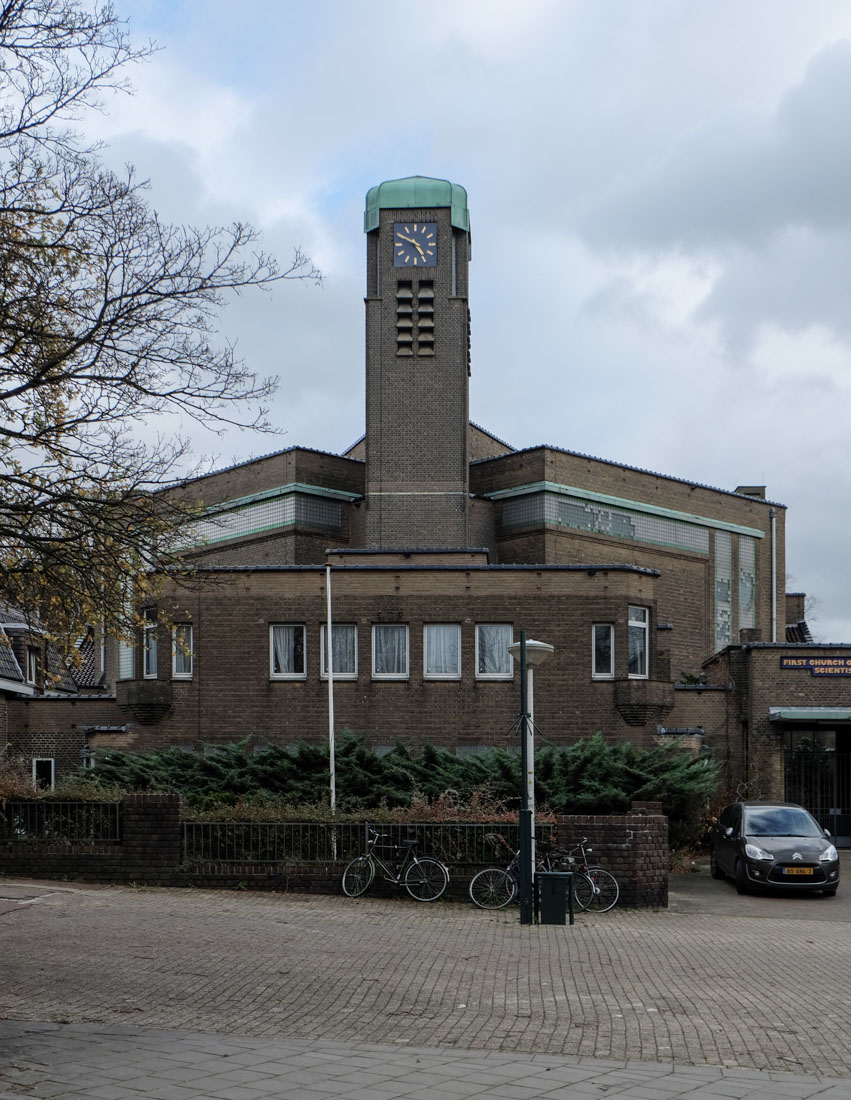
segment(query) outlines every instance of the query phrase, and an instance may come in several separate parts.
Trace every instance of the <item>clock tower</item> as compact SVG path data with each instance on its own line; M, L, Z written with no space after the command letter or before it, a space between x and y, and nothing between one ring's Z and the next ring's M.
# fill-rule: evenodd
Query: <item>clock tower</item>
M364 228L367 238L366 347L366 539L368 548L462 548L468 545L468 447L470 354L468 292L470 233L466 190L448 181L416 176L381 183L367 193Z

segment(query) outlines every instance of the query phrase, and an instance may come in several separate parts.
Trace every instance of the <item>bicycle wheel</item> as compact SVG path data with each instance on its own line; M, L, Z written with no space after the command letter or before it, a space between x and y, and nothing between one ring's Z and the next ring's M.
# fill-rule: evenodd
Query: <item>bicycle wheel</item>
M481 871L474 876L469 885L469 895L474 904L481 908L491 910L502 908L512 901L516 893L516 884L514 879L506 870L497 868L488 868Z
M345 895L352 898L359 897L366 891L373 881L375 870L374 864L368 856L362 855L352 860L344 870L342 878L342 890Z
M447 870L439 861L426 857L410 864L405 874L404 884L409 894L418 901L433 901L440 897L448 886L449 876Z
M611 909L617 902L619 895L619 886L614 876L610 873L600 868L588 868L585 874L577 875L574 880L574 897L577 908L591 912L605 912Z

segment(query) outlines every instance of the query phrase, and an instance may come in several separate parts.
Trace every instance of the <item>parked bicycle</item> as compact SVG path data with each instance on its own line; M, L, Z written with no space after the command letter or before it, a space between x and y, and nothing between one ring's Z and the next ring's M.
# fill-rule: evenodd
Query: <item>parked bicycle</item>
M410 896L419 901L434 901L442 895L448 886L449 872L443 863L431 857L420 857L416 851L417 838L405 838L400 845L393 844L389 836L369 827L366 852L352 860L343 871L342 888L345 895L352 898L360 897L371 885L377 872L381 873L384 880L398 886L403 884ZM387 855L380 854L376 849L387 849Z
M517 897L519 890L519 852L514 852L508 866L486 868L479 872L471 879L468 890L471 900L480 908L494 910L506 906ZM536 867L540 872L553 869L552 858L549 853L536 854ZM508 844L500 834L489 834L489 840L498 842L510 851Z
M594 912L607 912L617 903L619 896L619 885L614 875L601 867L589 864L588 856L593 850L587 846L588 837L583 837L574 848L570 849L562 858L562 864L566 869L574 871L573 887L575 904L578 909ZM578 851L581 855L581 859L575 858Z
M600 867L589 865L588 856L593 850L587 845L587 838L583 838L574 848L567 852L549 852L538 858L536 864L539 871L568 870L573 872L572 886L575 908L582 911L605 912L615 905L619 896L619 885L614 875ZM492 910L502 908L516 899L519 889L519 853L514 853L508 865L503 868L491 867L478 872L469 883L469 894L472 901L480 908ZM497 834L494 838L505 844L504 839ZM581 860L576 859L575 852L581 853Z

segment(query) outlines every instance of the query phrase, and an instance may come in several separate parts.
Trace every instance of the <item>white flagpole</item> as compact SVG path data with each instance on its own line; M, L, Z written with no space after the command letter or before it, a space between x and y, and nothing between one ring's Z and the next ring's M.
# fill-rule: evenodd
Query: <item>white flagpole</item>
M326 628L326 654L328 685L329 739L330 789L330 804L332 815L335 813L336 805L335 743L334 736L334 692L333 659L332 616L331 591L331 565L326 564L327 623Z

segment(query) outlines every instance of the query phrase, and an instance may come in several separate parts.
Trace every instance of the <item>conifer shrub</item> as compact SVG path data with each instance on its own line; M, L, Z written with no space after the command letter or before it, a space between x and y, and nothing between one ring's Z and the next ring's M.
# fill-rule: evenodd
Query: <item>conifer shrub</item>
M85 773L86 784L111 790L171 791L182 795L188 816L210 820L328 820L329 774L327 746L300 744L248 753L242 742L213 747L203 754L174 748L146 755L115 751L99 754L96 769ZM338 820L411 821L507 821L515 819L520 799L520 758L497 748L481 755L460 758L446 749L426 744L417 756L401 744L380 756L350 733L339 740L335 753ZM708 757L694 755L673 743L645 749L626 742L608 742L599 734L566 747L547 747L536 753L536 800L538 817L545 821L555 814L619 813L628 810L633 800L659 801L669 819L671 848L688 847L699 834L704 813L717 784L717 769Z

